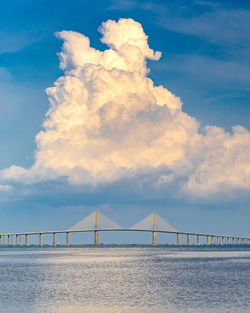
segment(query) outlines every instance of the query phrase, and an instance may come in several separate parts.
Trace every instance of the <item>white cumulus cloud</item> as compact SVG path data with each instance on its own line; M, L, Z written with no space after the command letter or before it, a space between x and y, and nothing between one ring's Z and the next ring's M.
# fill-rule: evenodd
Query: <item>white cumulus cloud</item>
M141 172L150 174L154 171L152 186L166 188L176 183L180 192L199 197L212 195L221 192L229 192L234 189L250 190L250 132L241 126L234 126L231 133L212 125L201 129L197 120L182 111L182 101L163 86L155 86L153 81L147 77L148 70L145 59L158 60L162 54L149 48L146 36L141 25L131 19L121 19L117 22L108 20L99 29L103 36L101 41L109 47L106 51L100 51L90 46L89 38L77 32L63 31L55 35L64 41L62 50L59 54L60 68L64 70L64 75L56 80L53 86L46 90L50 104L50 108L46 115L42 130L36 136L37 149L35 154L36 160L33 166L28 169L16 166L0 171L0 178L4 181L17 181L29 183L66 176L72 184L94 184L114 182L127 177L132 178Z
M8 192L12 191L13 188L11 187L13 186L0 184L0 193L3 192Z

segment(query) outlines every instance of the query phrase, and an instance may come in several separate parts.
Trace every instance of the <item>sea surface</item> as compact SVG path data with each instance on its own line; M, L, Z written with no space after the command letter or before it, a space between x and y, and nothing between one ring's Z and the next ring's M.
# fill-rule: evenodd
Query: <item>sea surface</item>
M95 247L64 248L0 248L0 312L7 313L139 313L186 313L190 312L223 313L245 313L250 312L250 248L231 249L217 248L205 248L137 247Z

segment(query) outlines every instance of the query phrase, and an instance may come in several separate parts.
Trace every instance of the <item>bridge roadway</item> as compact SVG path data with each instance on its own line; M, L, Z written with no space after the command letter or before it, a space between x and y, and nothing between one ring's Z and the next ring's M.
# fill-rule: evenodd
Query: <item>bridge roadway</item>
M157 233L176 234L177 236L177 245L181 245L181 235L187 235L187 240L186 244L191 246L190 236L197 236L197 245L201 245L200 238L205 237L207 238L206 245L214 244L215 245L229 245L250 244L250 237L233 236L204 233L187 232L177 231L160 230L154 229L146 229L124 228L107 228L103 229L97 228L93 228L91 229L67 230L48 231L36 232L4 233L0 234L0 245L5 245L5 238L7 238L7 245L14 245L14 235L16 238L15 245L21 245L22 241L22 236L26 237L25 238L25 245L28 246L29 244L29 236L34 235L39 235L40 239L39 244L41 247L43 244L43 235L52 234L53 236L53 246L56 246L56 234L66 233L66 245L69 246L70 244L70 240L69 233L75 233L94 232L94 244L97 245L99 244L99 232L138 232L151 232L153 236L152 237L152 245L157 245L156 235Z

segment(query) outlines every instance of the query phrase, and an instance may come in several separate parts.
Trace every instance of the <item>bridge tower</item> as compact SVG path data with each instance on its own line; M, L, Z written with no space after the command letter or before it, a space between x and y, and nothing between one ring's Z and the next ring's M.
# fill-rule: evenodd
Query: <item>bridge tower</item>
M99 238L98 223L98 211L96 208L95 215L95 228L96 230L94 232L94 243L95 245L99 245Z
M153 226L152 241L152 245L155 246L157 245L157 240L156 225L156 214L154 210L153 215Z

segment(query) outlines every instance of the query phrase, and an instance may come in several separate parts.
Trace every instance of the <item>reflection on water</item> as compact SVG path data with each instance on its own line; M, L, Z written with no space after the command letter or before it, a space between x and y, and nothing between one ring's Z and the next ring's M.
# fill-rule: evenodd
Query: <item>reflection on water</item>
M37 248L21 249L0 249L0 312L7 313L139 313L152 313L212 312L216 313L221 312L243 313L250 312L250 251L196 251L165 248L145 248L126 247L122 248L77 248L41 249Z

